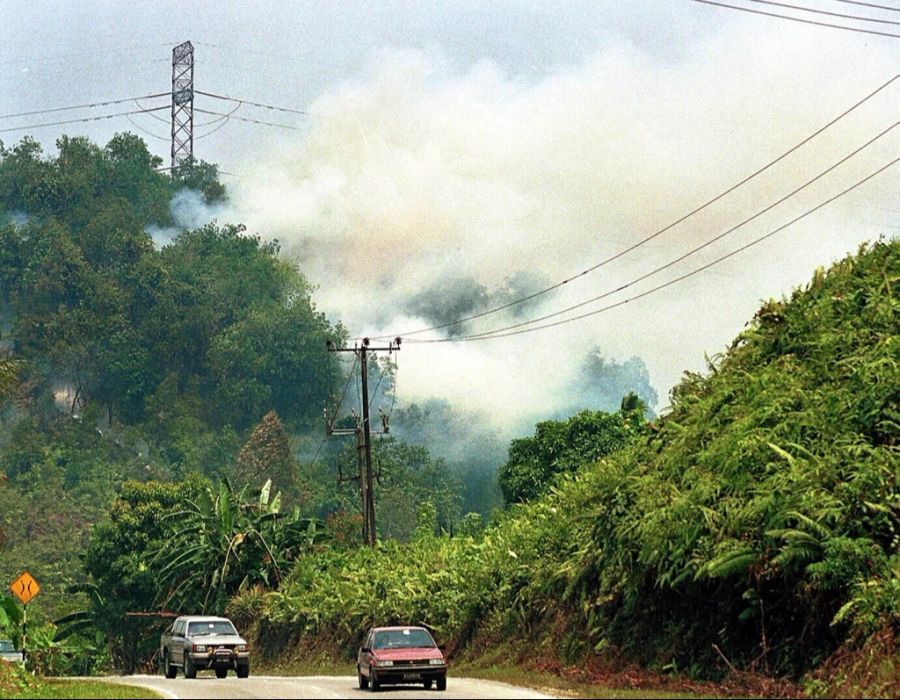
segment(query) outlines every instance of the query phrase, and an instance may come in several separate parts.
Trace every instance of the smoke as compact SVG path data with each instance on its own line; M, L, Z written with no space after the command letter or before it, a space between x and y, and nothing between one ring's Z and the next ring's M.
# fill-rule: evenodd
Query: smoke
M648 370L644 362L640 357L634 356L621 363L604 358L601 348L595 348L582 360L579 373L569 388L569 404L564 405L559 417L564 418L586 409L614 412L620 409L622 398L630 392L634 393L652 410L658 401L658 393L650 383Z
M411 340L444 338L458 328L413 335L409 332L498 305L519 275L530 275L520 292L572 276L673 221L797 143L895 73L895 57L887 50L832 31L825 51L820 30L791 29L791 41L772 42L772 24L733 21L715 34L697 38L688 54L675 58L645 55L627 43L606 45L588 60L533 78L509 72L488 60L459 69L437 51L387 49L374 55L364 75L322 94L309 108L314 115L307 134L279 138L272 153L244 170L231 191L234 217L263 235L277 238L315 284L317 306L358 335L400 334L408 339L398 357L398 400L405 406L437 397L462 410L478 412L506 434L528 432L534 422L585 400L607 400L630 384L608 370L592 378L595 394L584 394L585 358L597 348L605 358L641 358L624 363L646 398L665 397L684 370L703 370L705 355L724 349L764 300L807 280L813 271L886 230L874 207L897 206L891 176L883 177L753 249L669 289L585 320L538 333L488 341L425 345ZM530 308L514 307L466 325L465 331L499 327L615 289L737 223L827 167L892 122L900 81L808 146L724 200L638 250L535 300ZM683 263L580 312L622 300L706 262L791 219L891 159L900 142L894 132L801 195Z
M27 213L19 211L13 211L9 212L0 212L0 224L9 224L16 228L21 228L25 226L29 223L30 219L29 215Z
M153 225L147 227L146 231L151 237L155 246L161 248L169 244L183 231L199 228L211 222L220 216L224 210L221 204L208 204L201 192L188 189L181 189L173 197L169 206L174 226L164 227Z
M476 512L487 514L504 502L496 479L497 467L506 461L508 442L492 424L489 416L453 406L447 400L434 398L397 410L394 416L392 431L398 438L407 443L426 446L433 455L440 456L445 462L450 472L458 475L463 486L462 503L464 512Z
M549 284L545 275L520 270L504 280L502 285L491 290L471 276L457 277L440 276L426 289L417 293L403 305L403 311L413 317L422 319L431 326L437 326L448 336L460 336L473 329L470 323L458 323L458 319L471 318L492 309L508 306L513 318L521 318L537 307L531 300L510 306L517 300L532 296Z

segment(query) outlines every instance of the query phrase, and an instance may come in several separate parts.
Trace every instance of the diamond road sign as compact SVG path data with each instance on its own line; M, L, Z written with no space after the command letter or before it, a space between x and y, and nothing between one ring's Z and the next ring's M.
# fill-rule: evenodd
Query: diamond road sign
M26 604L39 593L41 589L39 584L28 571L24 571L19 577L14 580L10 586L11 591L18 597L23 604Z

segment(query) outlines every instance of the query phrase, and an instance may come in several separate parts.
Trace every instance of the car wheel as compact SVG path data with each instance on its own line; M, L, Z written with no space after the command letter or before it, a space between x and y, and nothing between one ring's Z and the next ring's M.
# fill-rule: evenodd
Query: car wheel
M368 689L369 684L369 680L361 673L361 669L359 664L357 668L358 674L358 685L359 689L364 690Z
M381 683L377 677L374 671L370 670L370 683L372 692L376 692L380 691L381 687Z
M197 671L196 667L191 660L189 656L186 653L184 656L184 675L186 679L192 679L196 678Z
M171 664L171 662L168 651L165 651L163 659L163 668L164 676L168 679L174 679L177 674L177 668Z
M216 668L215 671L216 677L220 679L223 679L227 677L228 669L226 668Z
M236 667L236 674L238 678L245 679L249 677L250 671L250 667L249 663L245 664L241 664Z
M436 683L438 691L445 691L447 686L447 681L446 677L442 677L437 679Z

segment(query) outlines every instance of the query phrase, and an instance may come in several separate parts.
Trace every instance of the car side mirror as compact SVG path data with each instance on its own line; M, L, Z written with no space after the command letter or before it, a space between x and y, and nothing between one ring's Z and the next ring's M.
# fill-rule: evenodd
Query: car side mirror
M371 649L367 647L360 648L362 652L367 653L371 652Z
M441 652L444 652L446 649L446 644L440 644L439 643L438 648Z

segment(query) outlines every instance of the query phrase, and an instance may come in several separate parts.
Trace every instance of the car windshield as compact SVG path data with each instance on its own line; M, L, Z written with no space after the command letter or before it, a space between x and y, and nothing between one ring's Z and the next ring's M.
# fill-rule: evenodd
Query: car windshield
M237 632L231 623L227 621L201 621L199 622L190 622L188 626L188 636L217 635L237 635Z
M408 629L403 629L379 631L375 633L373 643L374 649L405 648L420 648L425 647L429 648L437 646L427 630L419 628L410 628Z
M0 653L15 652L15 648L12 642L8 640L0 640Z

